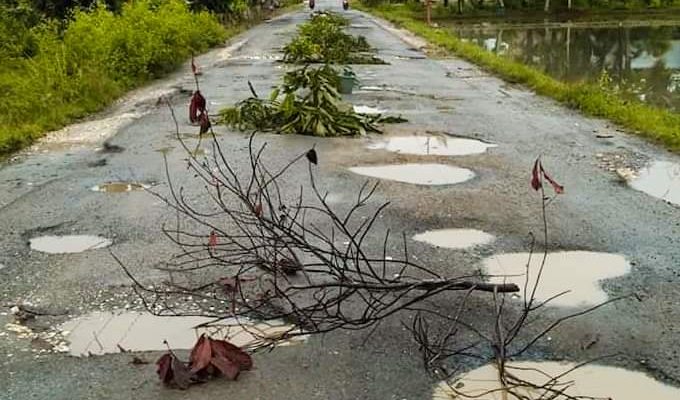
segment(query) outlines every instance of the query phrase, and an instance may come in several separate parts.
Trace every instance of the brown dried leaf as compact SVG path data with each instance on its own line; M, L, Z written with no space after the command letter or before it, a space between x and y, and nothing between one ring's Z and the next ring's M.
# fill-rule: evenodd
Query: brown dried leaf
M156 361L157 368L157 372L161 381L167 385L173 378L173 369L172 371L173 355L170 353L166 353Z
M193 348L190 355L190 359L191 371L194 373L203 369L209 365L212 357L212 353L210 341L204 334L202 334Z
M240 372L240 367L229 359L220 355L217 355L212 358L211 363L218 371L228 379L235 380L238 376Z
M540 174L540 169L542 168L540 165L540 158L537 158L533 167L532 172L531 187L535 190L539 190L542 186Z
M198 122L200 115L205 112L206 108L206 100L198 90L193 94L190 102L189 111L189 118L192 123Z
M213 354L213 358L217 356L221 356L230 360L238 366L242 370L251 370L253 363L251 356L238 347L226 341L210 339Z
M183 390L188 389L192 382L192 377L193 375L189 368L181 361L177 358L173 356L172 359L172 367L173 375L172 382L179 388Z

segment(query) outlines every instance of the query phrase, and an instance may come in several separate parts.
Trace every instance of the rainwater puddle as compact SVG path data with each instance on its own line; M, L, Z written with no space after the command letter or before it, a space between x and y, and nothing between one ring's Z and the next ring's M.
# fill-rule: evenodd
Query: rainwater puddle
M585 365L552 382L552 377L558 377L577 366L573 363L545 362L513 362L505 366L509 372L519 379L537 386L550 384L553 389L560 389L571 398L582 396L589 398L624 400L639 400L643 399L668 400L680 398L680 389L662 383L642 373L614 367L595 365ZM482 400L498 400L516 397L502 392L498 377L497 366L490 364L474 370L449 383L440 383L435 390L433 396L433 400L471 399ZM516 393L532 399L544 399L566 400L567 396L562 395L556 396L544 389L537 389L525 386L514 387Z
M112 240L100 236L82 235L68 235L66 236L43 236L30 239L29 244L31 249L42 252L52 254L76 253L108 247L112 244Z
M372 115L381 114L385 113L385 110L382 110L375 107L366 106L362 105L355 105L354 107L353 105L354 112L359 114Z
M154 151L166 155L170 153L174 150L174 147L173 147L167 146L169 147L164 147L156 149L154 149Z
M403 136L399 137L389 137L382 141L369 145L368 148L375 150L382 149L393 152L406 154L423 155L458 156L484 153L489 148L497 146L493 144L488 144L478 140L462 138L454 138L442 136Z
M615 254L579 251L568 251L548 254L539 285L536 291L536 299L541 302L567 290L571 291L551 301L548 305L568 307L591 306L607 301L608 297L598 282L604 279L621 276L630 272L631 267L628 261L623 256ZM496 276L489 279L494 283L516 283L522 292L525 282L526 267L529 259L529 253L511 253L497 255L487 258L484 262L485 273ZM529 269L529 283L527 287L529 294L533 290L538 271L543 258L543 254L534 254L531 258L531 263ZM518 293L523 298L523 293Z
M91 354L96 355L119 353L121 347L126 350L135 351L154 351L167 349L164 340L174 349L191 349L200 335L204 332L217 339L225 339L240 347L253 347L264 343L269 340L279 339L288 332L296 332L295 326L276 321L250 323L244 319L240 319L245 328L238 325L235 320L224 320L221 325L195 329L195 326L213 321L214 318L195 316L186 317L156 316L148 313L134 312L119 313L107 312L95 312L85 316L69 321L58 327L69 344L70 355L78 356ZM306 336L296 336L278 345L289 345L306 341Z
M468 169L441 164L401 164L399 165L393 165L362 167L354 167L349 169L354 173L375 178L392 180L407 183L425 185L448 185L461 183L471 179L475 176L474 172Z
M417 241L424 242L437 247L441 247L451 249L464 249L489 244L495 239L494 236L479 230L469 229L443 229L441 230L434 230L415 235L413 239Z
M656 161L639 171L638 176L629 181L629 185L635 189L677 205L680 205L680 164L663 161Z
M143 184L134 182L110 182L104 184L92 186L91 190L96 192L115 193L120 193L136 191L147 189L151 186Z

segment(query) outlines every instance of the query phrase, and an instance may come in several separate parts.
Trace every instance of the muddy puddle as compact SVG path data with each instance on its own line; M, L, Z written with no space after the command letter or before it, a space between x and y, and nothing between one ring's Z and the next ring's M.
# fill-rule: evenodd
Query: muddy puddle
M93 186L91 190L96 192L115 193L122 193L126 192L139 191L150 188L150 185L134 182L129 182L120 181L116 182L110 182L98 185Z
M437 247L452 249L465 249L488 244L494 241L494 236L479 230L471 229L444 229L440 230L434 230L415 235L413 239L417 241L424 242Z
M475 176L474 172L468 169L441 164L414 164L407 164L358 167L350 168L350 171L360 175L368 176L374 178L391 180L399 182L423 185L448 185L461 183L470 180Z
M544 389L539 389L525 385L516 385L511 389L525 398L565 400L576 398L589 398L623 400L640 400L644 399L665 400L673 400L680 399L680 389L664 384L643 373L615 367L588 364L575 369L577 363L543 362L514 362L507 365L507 371L519 379ZM497 366L490 364L471 371L448 383L444 382L437 386L433 395L433 400L471 399L482 400L496 400L513 399L517 397L502 390L499 382ZM546 389L546 387L562 390L563 395ZM574 370L560 377L572 369Z
M367 148L375 150L382 149L393 152L405 154L425 155L460 156L465 155L480 154L486 152L488 148L497 147L495 145L472 139L441 136L399 136L395 137L390 137L370 145Z
M164 342L165 340L172 349L191 349L202 332L208 334L213 338L224 339L240 347L254 347L269 341L279 339L288 333L297 331L294 326L278 321L260 322L254 323L241 318L242 327L233 319L223 321L217 326L194 329L198 325L211 322L215 319L197 316L185 317L173 317L155 316L149 313L135 312L116 313L112 312L95 312L65 323L58 327L68 344L70 354L75 356L119 353L121 348L131 351L154 351L168 349ZM296 336L283 341L278 345L291 345L306 340L306 336Z
M104 248L109 246L113 243L110 239L98 236L84 235L68 235L66 236L44 236L33 238L29 240L29 247L33 250L51 254L78 253L86 251Z
M355 113L369 115L374 115L381 114L385 113L385 110L384 110L374 107L362 105L354 105L353 108Z
M639 171L635 176L628 180L629 185L633 188L676 205L680 205L680 164L663 161L655 161Z
M608 296L601 286L599 281L620 276L630 273L631 265L623 256L615 254L580 251L567 251L548 254L539 285L536 290L536 300L544 301L567 290L571 291L550 301L549 305L554 306L573 307L592 306L606 301ZM523 292L526 280L526 270L529 259L529 253L510 253L492 256L486 259L483 266L486 273L493 276L490 281L496 283L516 283ZM527 287L527 293L531 293L535 285L536 278L542 262L543 254L534 254L529 265L529 283ZM519 297L523 297L523 293L519 293Z

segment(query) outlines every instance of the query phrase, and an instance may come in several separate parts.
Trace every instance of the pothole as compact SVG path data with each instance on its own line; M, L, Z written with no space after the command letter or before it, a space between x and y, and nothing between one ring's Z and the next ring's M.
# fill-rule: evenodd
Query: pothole
M657 400L671 400L680 398L680 389L657 381L643 373L615 367L587 364L578 368L576 363L544 362L512 362L506 365L507 371L519 380L532 383L533 388L526 385L516 385L511 389L516 393L521 394L523 398L564 400L578 398L588 398L626 400L652 399ZM495 364L490 364L471 371L451 382L442 382L435 389L432 399L439 400L465 399L488 400L498 400L516 397L503 390L498 377L498 370ZM563 390L563 394L551 392L547 388Z
M353 108L355 113L367 115L374 115L381 114L385 113L385 110L377 109L379 108L369 106L361 105L354 105Z
M122 193L127 192L138 191L150 188L150 185L134 182L130 182L119 181L115 182L110 182L98 185L92 186L91 191L110 193Z
M241 318L241 325L234 319L227 319L214 326L198 328L196 326L213 322L215 318L195 316L182 317L166 316L156 316L149 313L133 312L116 313L112 312L95 312L86 316L74 319L59 326L62 335L69 343L69 353L75 356L118 353L123 349L131 351L153 351L166 349L165 340L172 349L191 349L199 336L204 332L214 338L224 339L240 347L247 348L259 346L269 341L280 340L287 335L300 332L295 326L278 321L254 322ZM306 336L302 335L280 341L277 345L290 345L306 340Z
M29 240L29 247L33 250L51 254L78 253L86 251L104 248L109 246L113 243L110 239L98 236L86 235L68 235L66 236L44 236L33 238Z
M441 247L451 249L464 249L489 244L495 239L493 235L474 229L444 229L440 230L434 230L415 235L413 239L417 241L424 242L437 247Z
M459 138L454 138L442 136L398 136L396 137L389 137L381 141L368 146L369 149L382 149L393 152L406 154L425 155L459 156L484 153L489 148L497 146L473 139Z
M568 307L593 306L606 301L608 297L599 284L600 280L621 276L630 272L631 268L630 264L623 256L615 254L581 251L567 251L563 252L548 253L540 280L535 292L536 300L545 301L565 291L569 292L550 301L549 305ZM529 296L534 289L537 275L543 260L543 254L515 253L494 255L484 260L483 266L487 274L491 275L490 281L494 283L516 283L520 288L519 296L523 297L526 280L527 265L529 262L529 268L527 290Z
M628 181L629 185L633 188L673 204L680 205L680 164L663 161L655 161L639 171L634 177Z
M170 153L174 150L174 147L168 146L167 147L163 147L153 150L156 152L166 155Z
M446 185L462 183L471 179L475 176L474 172L468 169L441 164L415 164L408 164L359 167L354 167L349 169L354 173L375 178L392 180L405 183L424 185Z

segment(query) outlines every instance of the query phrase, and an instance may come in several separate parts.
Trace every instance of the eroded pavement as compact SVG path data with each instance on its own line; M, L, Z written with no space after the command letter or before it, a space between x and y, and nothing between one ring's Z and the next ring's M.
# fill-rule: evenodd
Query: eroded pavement
M530 232L540 233L540 200L528 184L533 160L539 155L567 191L549 207L550 248L555 251L588 251L623 255L631 267L597 284L607 297L634 295L572 322L539 342L532 358L578 362L617 352L624 356L608 359L605 364L644 372L659 380L676 385L680 384L680 248L677 244L680 208L626 185L648 161L680 162L679 158L600 120L590 119L524 89L509 85L460 60L427 58L417 41L356 11L348 11L352 33L365 35L388 65L354 66L362 87L345 99L355 105L377 108L407 118L409 123L387 126L387 136L419 135L440 141L431 145L422 140L390 147L379 134L361 138L322 139L298 136L257 135L257 143L268 142L268 161L278 166L315 145L320 159L318 178L340 208L349 204L366 178L349 170L403 164L437 164L473 173L453 184L432 185L382 180L374 202L391 201L376 228L405 232L407 237L442 229L475 229L494 238L467 249L430 246L425 240L410 240L410 253L435 270L452 274L474 273L491 255L527 252ZM385 322L368 340L362 332L338 332L255 356L256 369L234 382L215 381L181 393L159 386L153 365L131 365L129 353L79 358L51 351L49 341L5 328L14 322L10 307L24 302L42 311L37 322L48 330L74 317L117 310L141 310L142 305L129 289L130 282L109 255L111 249L146 283L165 278L153 268L175 251L161 232L161 225L174 217L161 202L138 187L150 187L167 194L163 155L174 180L190 189L198 187L186 169L185 155L173 135L174 125L159 96L168 96L177 107L181 128L190 142L197 129L186 122L186 108L193 83L187 66L175 75L129 94L106 113L53 134L5 163L0 170L0 357L0 399L158 399L162 398L301 399L431 399L436 384L421 368L418 349L398 320ZM308 16L307 10L285 15L258 26L196 60L202 67L201 85L212 113L249 95L248 80L260 94L268 93L288 67L278 62L281 47ZM93 235L113 242L106 248L96 244L81 253L51 254L30 249L31 238L62 235ZM244 162L248 136L218 126L219 139L225 153L237 162ZM476 139L495 146L478 146L469 155L450 153L441 141L450 138ZM303 173L287 182L294 187L307 182ZM119 191L92 190L112 182ZM552 307L548 315L564 315L565 309ZM339 9L339 2L321 2L320 6ZM139 355L152 362L158 352ZM388 249L398 256L399 245ZM479 365L462 365L466 371ZM481 312L491 307L481 302ZM370 242L379 246L381 237Z

